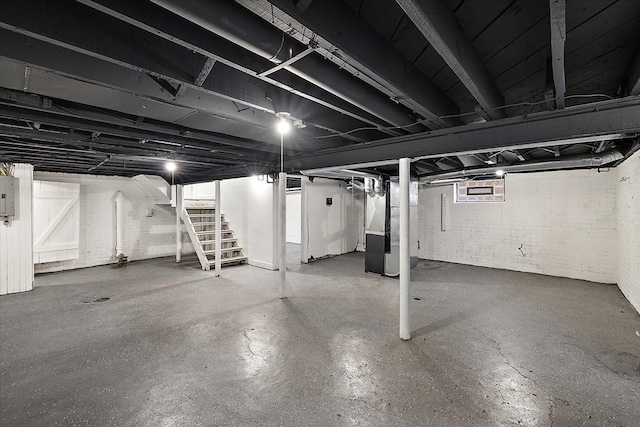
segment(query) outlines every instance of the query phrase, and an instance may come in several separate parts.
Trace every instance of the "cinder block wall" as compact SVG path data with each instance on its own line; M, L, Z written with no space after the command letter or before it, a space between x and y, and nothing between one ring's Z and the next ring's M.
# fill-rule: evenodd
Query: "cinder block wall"
M617 174L617 215L618 255L618 286L624 294L640 313L640 150L632 156L616 168Z
M506 201L502 203L453 203L453 186L433 187L421 186L419 192L419 222L420 258L567 277L605 283L616 283L618 266L617 258L618 244L616 201L618 174L615 169L600 173L596 170L582 170L519 174L509 174L506 178ZM448 195L450 221L448 231L441 231L441 193Z
M168 206L155 205L135 182L131 178L56 173L36 172L33 179L58 182L71 182L80 184L80 216L79 233L80 255L78 259L39 264L34 265L36 273L57 271L115 263L116 216L114 196L117 191L121 191L125 197L124 208L125 241L124 254L128 256L130 261L151 258L175 255L175 209ZM191 253L193 250L187 234L183 231L183 253ZM153 209L153 217L145 217L147 209Z

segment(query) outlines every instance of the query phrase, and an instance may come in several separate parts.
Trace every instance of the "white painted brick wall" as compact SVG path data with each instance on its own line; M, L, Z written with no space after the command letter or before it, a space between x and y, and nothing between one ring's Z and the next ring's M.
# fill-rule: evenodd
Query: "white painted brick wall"
M57 271L115 263L115 248L116 224L114 195L117 191L121 191L125 197L124 208L124 218L125 234L124 254L128 256L130 261L151 258L175 255L175 209L168 206L155 205L136 183L131 178L35 172L34 180L80 183L80 258L73 260L36 264L35 269L36 273ZM193 249L187 234L183 232L183 253L192 253ZM145 217L147 209L153 209L153 217Z
M617 220L618 242L618 286L626 297L640 313L640 150L632 156L616 168L617 174L617 209L618 213Z
M595 170L578 170L523 174L509 174L506 178L506 203L453 203L453 186L433 187L420 186L419 195L419 257L423 258L581 279L614 284L617 280L616 187L618 179L616 171L599 173ZM440 231L441 193L448 193L450 221L448 231Z

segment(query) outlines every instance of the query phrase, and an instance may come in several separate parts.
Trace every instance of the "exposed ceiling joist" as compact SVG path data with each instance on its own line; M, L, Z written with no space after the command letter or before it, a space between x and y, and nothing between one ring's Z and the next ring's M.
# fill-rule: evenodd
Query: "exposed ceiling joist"
M430 119L435 127L445 127L457 124L460 120L439 118L443 116L455 115L458 111L458 106L403 56L387 43L383 37L376 33L344 2L312 2L304 12L299 11L289 0L272 0L271 3L321 37L335 45L337 49L362 66L362 72L386 86L393 92L398 100L426 118Z
M179 146L168 146L151 142L143 143L102 136L96 141L86 141L87 136L76 133L67 133L59 132L55 133L24 129L4 129L0 124L0 136L18 138L22 141L26 141L22 144L26 149L30 146L45 146L54 151L62 150L60 145L77 147L89 153L102 153L106 155L113 155L122 154L142 156L152 156L162 159L174 159L180 157L186 159L196 159L221 165L235 164L238 157L217 152L213 153L207 150L201 150Z
M566 23L565 0L549 0L550 4L551 51L551 56L555 94L556 108L560 109L565 107L565 94L566 90L565 73L565 52L566 30Z
M57 110L51 111L40 111L36 109L0 103L0 117L13 118L34 122L35 121L68 128L88 131L125 138L133 138L139 140L158 140L182 146L190 146L237 155L245 155L251 151L259 151L259 144L241 140L232 142L228 137L197 131L189 131L187 135L177 129L168 129L161 126L146 123L126 126L121 123L115 124L86 116L82 117L66 116L61 116ZM261 155L276 158L277 154L274 150Z
M337 96L332 96L314 85L302 85L287 76L279 75L277 80L267 73L262 75L263 71L272 69L272 63L267 59L245 52L232 42L208 31L201 26L190 24L185 20L170 11L151 3L131 2L127 0L76 0L80 3L169 41L190 51L212 58L228 67L230 74L244 73L251 78L265 82L269 86L286 91L355 119L377 127L388 126L380 118L357 107ZM397 132L384 132L393 135L402 134ZM295 104L303 107L299 101ZM226 7L234 7L225 3ZM222 12L216 8L217 14Z
M156 35L132 31L116 21L109 25L93 25L97 18L112 19L76 3L66 4L67 10L51 2L42 3L26 0L27 4L7 3L0 18L0 27L6 32L15 32L15 37L4 33L0 40L4 56L12 58L30 58L31 63L53 70L74 69L68 74L92 81L91 75L101 74L99 83L136 93L143 91L138 79L133 80L127 76L127 71L153 76L162 87L162 91L156 90L143 95L185 107L216 114L227 119L242 121L265 128L272 128L274 119L265 84L253 76L222 64L209 71L216 74L216 79L205 79L200 87L194 83L209 57L216 60L216 56L205 56L180 47ZM362 126L362 122L338 112L333 112L319 105L293 95L295 100L291 113L293 117L303 120L310 125L302 134L326 135L325 130L338 133ZM257 116L223 108L213 112L211 106L220 105L224 100L240 103L270 114L266 116ZM31 42L44 44L40 51L58 47L58 55L33 56L33 49L26 48ZM88 63L93 59L103 64L105 60L118 68L125 68L111 73L100 72L100 64L80 67L79 62ZM75 16L74 31L69 31L64 23L69 15ZM38 12L25 17L23 12L24 8L30 7ZM20 44L13 43L9 38L20 39L26 37ZM388 125L376 123L376 127ZM79 60L74 59L80 56L86 57ZM183 93L186 88L191 90L187 93ZM86 38L84 34L94 34ZM206 102L200 98L210 98ZM283 90L273 86L276 91Z
M349 150L341 149L326 150L317 154L300 156L286 162L287 169L298 169L303 170L327 167L393 161L403 157L420 158L468 154L496 149L517 149L538 146L550 146L579 137L595 137L613 134L636 134L640 132L640 98L624 98L616 100L552 111L532 114L525 118L519 117L505 119L479 124L471 124L443 130L376 141L350 148Z
M638 49L626 74L626 91L628 95L640 95L640 46L639 44Z
M207 57L206 61L195 80L194 81L195 86L202 86L209 75L216 61L215 58Z
M288 61L303 53L307 48L288 35L261 19L248 13L244 8L234 2L219 2L214 9L208 4L197 1L152 0L157 4L178 15L256 55L275 64ZM394 126L406 126L416 122L402 108L358 79L342 71L318 55L311 53L286 65L286 70L334 95L379 118ZM295 116L294 111L289 112Z
M487 71L469 39L460 26L453 12L441 0L396 0L398 4L405 12L433 48L434 48L478 102L488 116L492 119L497 119L506 117L505 113L498 108L504 105L504 100L495 83Z

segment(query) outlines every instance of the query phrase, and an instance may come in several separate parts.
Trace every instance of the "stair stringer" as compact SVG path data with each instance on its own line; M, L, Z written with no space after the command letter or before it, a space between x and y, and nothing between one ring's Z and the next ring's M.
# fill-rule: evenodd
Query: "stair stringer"
M203 270L210 270L210 265L206 255L197 235L195 233L195 229L186 209L183 207L182 211L180 216L185 225L193 247L194 247L196 253L199 261Z

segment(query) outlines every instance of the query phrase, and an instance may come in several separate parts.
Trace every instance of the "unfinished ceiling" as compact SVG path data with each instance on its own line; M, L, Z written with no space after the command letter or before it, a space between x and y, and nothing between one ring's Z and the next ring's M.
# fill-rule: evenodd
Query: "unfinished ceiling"
M410 156L414 175L423 177L501 166L530 168L540 163L567 161L566 167L595 167L602 158L619 160L637 148L640 121L640 2L633 0L489 0L396 0L241 0L233 1L173 0L132 1L122 0L4 0L0 16L0 161L34 163L35 170L132 176L141 173L167 175L163 165L167 158L178 162L177 181L185 183L274 172L280 168L280 138L275 129L276 113L287 113L294 130L285 136L285 162L287 171L346 166L373 173L395 173L391 160Z

